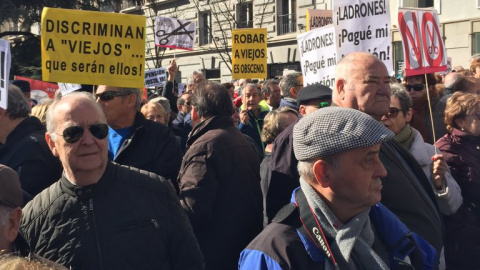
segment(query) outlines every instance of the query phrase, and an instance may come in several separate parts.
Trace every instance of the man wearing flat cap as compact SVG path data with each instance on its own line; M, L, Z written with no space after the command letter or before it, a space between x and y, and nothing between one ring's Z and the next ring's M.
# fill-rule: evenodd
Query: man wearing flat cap
M381 143L392 138L393 134L380 123L366 114L352 109L331 107L314 112L301 120L294 126L293 141L295 156L299 160L300 186L292 195L292 203L282 208L270 225L247 246L240 256L239 269L394 269L431 269L436 258L436 251L424 239L413 233L386 208L380 204L382 184L381 178L388 174L379 158L379 152Z
M19 88L28 102L31 106L36 104L32 104L31 95L31 89L30 84L28 81L22 80L13 80L11 83Z
M272 153L272 160L270 165L271 175L271 179L266 198L266 213L268 217L268 221L271 221L276 214L283 206L289 202L293 190L299 186L299 175L297 169L298 162L295 157L293 151L293 131L294 123L279 134L275 140ZM312 84L305 87L298 93L297 100L297 104L301 115L305 116L321 108L327 107L331 104L332 91L329 87L319 84Z

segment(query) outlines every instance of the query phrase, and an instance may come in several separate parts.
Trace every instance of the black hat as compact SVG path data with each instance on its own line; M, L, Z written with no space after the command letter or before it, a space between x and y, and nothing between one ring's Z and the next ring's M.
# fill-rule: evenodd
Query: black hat
M326 99L331 99L332 93L332 89L324 85L320 84L313 84L307 86L300 90L297 96L297 105L299 106L308 102L309 101L313 100Z
M19 87L22 92L27 93L31 92L30 85L31 84L27 81L23 80L14 80L10 83L12 84L18 87Z

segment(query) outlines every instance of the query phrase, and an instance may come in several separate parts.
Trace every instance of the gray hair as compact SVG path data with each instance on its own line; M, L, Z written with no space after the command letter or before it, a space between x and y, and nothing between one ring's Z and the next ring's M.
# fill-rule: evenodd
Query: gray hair
M270 80L265 81L263 85L261 90L261 94L266 93L268 95L270 95L270 87L272 86L279 85L279 82L277 80L273 79L268 79Z
M309 160L303 161L299 161L297 167L298 172L301 177L306 180L309 180L314 181L315 179L315 175L313 169L313 164L319 160L322 160L332 165L332 167L336 169L340 168L338 159L338 155L331 155L331 156L320 158L316 158Z
M61 102L62 98L69 97L75 97L79 99L88 100L93 102L98 109L102 116L105 117L103 111L103 110L100 105L96 102L95 98L92 93L81 91L75 91L65 95L61 95L57 96L52 104L51 104L46 113L46 129L48 133L49 131L50 137L54 142L56 139L56 134L54 133L56 129L56 124L54 120L54 113L56 106Z
M13 211L13 208L10 207L5 205L0 205L0 225L5 225L7 224L10 217L11 212Z
M142 103L142 92L140 88L121 88L121 91L125 91L130 94L134 94L136 98L136 102L135 107L137 111L139 111L141 107Z
M31 107L27 100L21 91L20 88L12 84L8 85L8 102L7 106L6 113L9 117L12 120L20 118L24 118L28 116L31 111Z
M290 97L290 88L293 87L297 86L298 82L298 78L302 75L302 73L296 72L288 74L282 78L279 84L279 85L282 90L283 96L286 97Z
M187 85L190 85L195 84L194 79L194 75L200 74L203 75L203 73L197 70L194 70L187 78Z
M409 94L408 93L403 85L398 83L395 83L391 84L391 95L392 99L394 97L398 99L401 107L402 112L403 112L405 116L406 114L413 105L412 101Z
M259 95L261 95L260 89L257 87L258 86L252 83L247 83L242 87L240 89L241 95L243 98L245 93L244 90L245 89L248 87L252 87L256 89Z

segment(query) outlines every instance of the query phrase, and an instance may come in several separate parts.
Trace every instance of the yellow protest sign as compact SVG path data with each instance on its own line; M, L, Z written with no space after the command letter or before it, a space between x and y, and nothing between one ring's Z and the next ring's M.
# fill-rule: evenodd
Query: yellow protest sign
M263 78L267 78L267 32L266 28L262 28L258 29L236 29L232 30L232 66L233 70L232 75L233 79L240 79Z
M109 13L92 11L84 11L50 8L44 8L41 21L42 37L41 41L42 59L42 73L44 81L76 83L81 84L102 84L112 86L142 88L144 80L146 16Z

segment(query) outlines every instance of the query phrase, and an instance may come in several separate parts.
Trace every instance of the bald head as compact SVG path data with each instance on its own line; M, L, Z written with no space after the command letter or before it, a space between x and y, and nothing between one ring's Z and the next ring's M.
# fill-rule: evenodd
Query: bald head
M386 66L376 57L370 53L360 52L355 52L349 54L338 62L336 70L336 79L335 88L332 95L332 101L339 106L343 107L356 109L366 113L378 120L388 111L390 100L390 78Z
M445 76L444 83L445 88L449 89L453 89L456 83L461 76L461 73L451 72Z
M56 124L54 118L56 114L57 108L64 108L65 106L70 107L74 107L86 105L92 108L97 111L99 117L98 121L105 122L105 116L103 111L99 104L96 102L93 95L87 92L73 92L66 95L54 101L51 105L47 111L46 118L46 127L48 132L53 133L56 129Z

